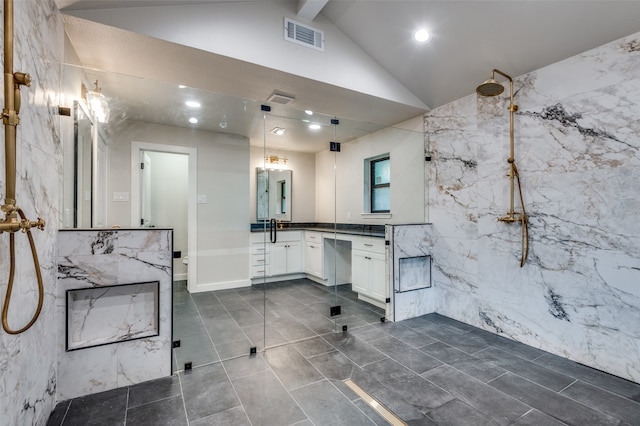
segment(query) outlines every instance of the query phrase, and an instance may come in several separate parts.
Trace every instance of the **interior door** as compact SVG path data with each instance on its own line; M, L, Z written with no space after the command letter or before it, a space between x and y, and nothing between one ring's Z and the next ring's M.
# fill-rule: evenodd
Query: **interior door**
M151 176L151 171L152 163L150 155L145 151L141 151L141 165L140 174L141 196L141 226L148 227L153 226L152 221L152 211L151 207L152 203L152 192L151 187L152 183Z

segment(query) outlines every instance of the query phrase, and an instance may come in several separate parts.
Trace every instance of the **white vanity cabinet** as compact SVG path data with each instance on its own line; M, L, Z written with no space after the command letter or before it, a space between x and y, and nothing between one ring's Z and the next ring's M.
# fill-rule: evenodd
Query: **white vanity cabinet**
M385 254L384 239L376 238L355 237L352 242L352 287L353 291L358 292L361 299L371 302L379 306L383 306L387 297L385 278Z
M305 273L324 280L323 268L324 264L323 257L324 250L322 233L311 231L305 231Z
M265 236L261 233L255 233L251 235L252 257L252 266L251 277L271 276L300 273L304 270L304 263L302 245L302 231L278 231L276 243L271 243L267 234L265 243Z

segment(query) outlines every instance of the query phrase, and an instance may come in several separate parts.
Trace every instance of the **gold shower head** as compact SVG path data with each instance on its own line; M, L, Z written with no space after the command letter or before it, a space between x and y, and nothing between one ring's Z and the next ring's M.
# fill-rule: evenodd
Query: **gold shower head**
M504 86L496 81L493 77L479 85L476 89L477 93L482 96L496 96L501 94L504 90Z

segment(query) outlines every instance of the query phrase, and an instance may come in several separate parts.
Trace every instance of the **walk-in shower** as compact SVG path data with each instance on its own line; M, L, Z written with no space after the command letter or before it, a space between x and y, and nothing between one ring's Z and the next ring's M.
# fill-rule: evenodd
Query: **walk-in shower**
M514 156L514 113L518 110L518 106L514 104L513 97L513 80L510 76L499 70L495 69L491 73L491 78L477 87L476 92L482 96L496 96L501 94L504 90L504 86L495 80L495 73L500 74L509 80L509 85L510 91L509 96L510 132L510 149L509 156L507 160L510 166L509 176L510 180L510 206L506 215L498 218L498 221L509 223L518 222L521 224L522 236L521 249L521 258L520 267L524 266L528 255L529 248L528 219L524 203L520 179ZM519 196L522 212L516 212L514 208L515 182L517 182Z
M30 328L38 318L43 304L44 292L39 263L33 238L29 229L33 227L43 230L46 224L40 217L35 221L28 220L23 212L16 204L16 130L19 123L20 95L20 85L30 86L31 79L28 74L13 71L13 0L4 0L4 89L5 107L2 112L2 117L5 128L5 174L6 184L5 201L1 208L5 215L5 219L0 221L0 233L8 232L10 240L9 246L10 268L5 298L2 311L2 327L8 334L19 334ZM12 329L8 323L8 314L15 275L16 256L15 251L15 233L19 230L27 234L37 278L38 290L38 302L36 310L30 321L23 327L19 329Z

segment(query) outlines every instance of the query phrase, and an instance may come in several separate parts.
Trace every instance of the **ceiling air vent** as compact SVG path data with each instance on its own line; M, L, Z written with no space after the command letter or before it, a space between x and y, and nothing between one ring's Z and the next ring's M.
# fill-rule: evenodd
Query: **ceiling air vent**
M319 50L324 51L324 33L311 27L304 25L285 17L284 38L289 41L309 47Z
M280 104L285 105L295 100L295 97L280 93L276 92L274 92L266 101Z

